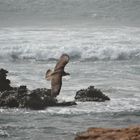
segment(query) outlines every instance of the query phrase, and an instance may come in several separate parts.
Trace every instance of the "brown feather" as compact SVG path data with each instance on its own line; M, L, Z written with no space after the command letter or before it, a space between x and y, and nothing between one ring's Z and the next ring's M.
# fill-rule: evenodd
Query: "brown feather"
M69 56L66 54L62 54L62 55L58 61L54 69L55 72L57 70L60 69L64 70L65 65L69 62Z
M47 71L46 75L48 76L45 76L49 79L51 79L51 95L55 97L58 95L59 95L60 89L61 91L62 81L62 76L64 76L68 74L64 72L64 68L65 66L69 61L69 56L66 54L62 54L62 55L58 61L54 69L54 72L53 72L49 70Z
M61 73L57 73L53 75L51 81L51 95L55 97L58 96L61 89L62 83L62 77Z
M48 69L50 70L47 70L45 77L46 80L50 81L52 77L52 73L53 74L52 70Z

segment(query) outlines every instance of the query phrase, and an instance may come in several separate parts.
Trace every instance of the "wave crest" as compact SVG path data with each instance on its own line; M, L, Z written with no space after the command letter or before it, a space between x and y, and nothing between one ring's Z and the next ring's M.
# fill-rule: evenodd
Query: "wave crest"
M121 60L140 59L140 49L139 45L140 43L139 39L140 35L140 28L134 29L129 28L121 29L107 29L109 28L101 29L70 29L55 29L51 30L43 29L22 29L16 30L18 29L1 30L0 37L0 59L17 60L22 60L24 59L29 60L33 59L38 61L47 60L55 60L59 58L62 53L68 53L72 60L80 60L84 61L89 60L93 61L102 60Z
M131 48L109 47L94 47L82 48L77 47L69 49L67 49L67 47L57 49L59 50L53 49L48 49L44 50L37 48L35 49L34 47L30 48L26 47L20 47L20 49L14 50L13 49L3 50L1 54L0 52L0 57L1 59L18 60L33 60L40 61L49 60L55 60L59 58L62 53L67 53L69 54L71 59L74 60L78 60L87 61L92 60L90 61L105 60L125 60L136 59L140 59L140 49L138 48Z

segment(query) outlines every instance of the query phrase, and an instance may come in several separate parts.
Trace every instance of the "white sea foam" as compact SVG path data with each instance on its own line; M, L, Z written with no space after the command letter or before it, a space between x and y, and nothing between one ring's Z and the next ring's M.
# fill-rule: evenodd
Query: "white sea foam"
M0 129L0 137L4 137L2 138L7 137L9 137L10 136L6 130L1 130L1 127Z
M62 108L64 107L60 107L48 108L48 109L43 111L39 111L39 112L44 113L49 113L51 115L75 115L90 114L110 112L110 113L130 111L130 112L133 111L138 110L140 104L139 103L139 99L133 98L132 99L128 98L129 99L125 98L121 98L123 99L111 99L111 101L107 102L100 103L96 102L76 102L79 104L76 106L68 107ZM134 103L135 101L135 105Z
M59 29L52 30L42 29L37 30L33 29L19 29L9 29L1 30L0 35L0 59L5 59L12 60L19 59L48 60L53 59L57 59L63 53L68 53L72 59L79 59L84 61L87 60L119 60L140 59L140 45L139 47L140 41L139 39L140 35L140 28L131 30L131 28L119 29L115 29Z

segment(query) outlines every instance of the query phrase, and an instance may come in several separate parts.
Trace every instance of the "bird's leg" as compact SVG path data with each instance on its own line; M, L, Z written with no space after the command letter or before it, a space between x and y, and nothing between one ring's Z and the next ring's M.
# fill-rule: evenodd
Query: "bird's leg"
M67 72L63 71L62 76L66 76L71 74L69 73L65 73Z

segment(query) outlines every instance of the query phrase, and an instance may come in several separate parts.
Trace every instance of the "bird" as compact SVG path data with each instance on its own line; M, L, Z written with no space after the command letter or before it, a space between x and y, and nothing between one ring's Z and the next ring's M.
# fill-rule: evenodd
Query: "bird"
M65 76L70 75L70 74L64 71L64 69L66 65L69 61L70 58L68 54L62 54L55 66L54 71L53 71L50 69L47 70L45 77L46 80L51 81L51 96L54 97L58 96L60 92L62 84L62 77Z

